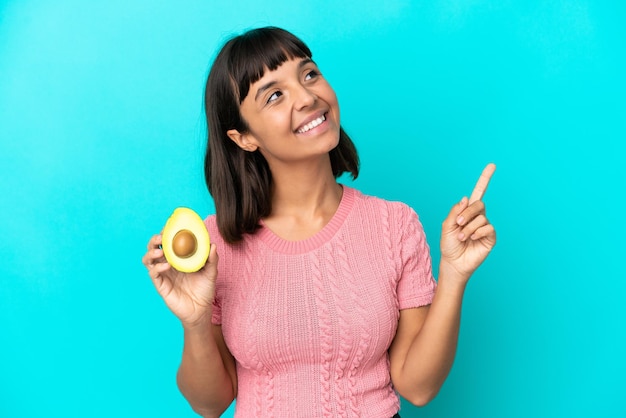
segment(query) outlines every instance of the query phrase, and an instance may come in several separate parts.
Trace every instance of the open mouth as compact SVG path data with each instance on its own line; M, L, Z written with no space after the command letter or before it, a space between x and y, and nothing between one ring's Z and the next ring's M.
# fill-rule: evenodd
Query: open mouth
M295 131L298 133L304 133L318 126L326 120L326 117L327 113L324 113L324 114L308 123Z

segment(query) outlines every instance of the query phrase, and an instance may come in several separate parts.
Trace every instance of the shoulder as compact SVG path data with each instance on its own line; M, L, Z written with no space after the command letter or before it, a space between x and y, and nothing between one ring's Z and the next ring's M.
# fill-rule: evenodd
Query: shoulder
M245 246L245 241L249 239L249 235L244 233L244 237L240 242L231 243L227 242L222 236L217 225L217 219L215 213L207 216L204 220L205 225L209 234L211 243L216 245L218 253L221 257L225 254L230 257L234 254L244 251L244 249L249 250L249 246Z
M223 238L220 233L217 225L216 214L208 215L204 220L205 225L209 234L210 239L211 243L217 244L218 251L222 251L230 246Z
M409 222L418 218L416 211L409 205L401 201L389 200L376 196L363 193L356 189L348 188L354 196L355 206L356 207L366 211L373 212L379 215L386 215L390 217L396 222L393 223L402 222L400 223Z
M219 258L219 266L218 283L223 284L224 280L231 276L232 269L236 267L233 263L239 257L242 250L240 243L231 244L225 241L218 229L216 215L213 214L206 217L204 220L205 225L209 234L211 245L215 245L217 254Z
M357 228L365 228L372 231L391 247L404 246L406 242L415 241L421 242L425 240L425 233L424 228L416 211L409 205L401 201L390 200L367 194L354 190L354 207L352 223Z
M207 216L204 220L205 226L206 226L212 241L219 236L220 239L222 237L219 233L217 225L216 215L213 215L215 214Z

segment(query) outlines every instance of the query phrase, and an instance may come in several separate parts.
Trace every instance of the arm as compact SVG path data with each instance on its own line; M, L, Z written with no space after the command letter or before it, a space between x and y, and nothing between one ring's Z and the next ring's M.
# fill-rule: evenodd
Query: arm
M439 276L439 284L432 305L413 309L401 310L396 336L390 348L391 375L394 386L400 395L415 405L422 406L434 398L443 384L452 366L455 357L460 324L461 303L465 286L457 286L448 282L444 274Z
M437 290L431 306L401 311L397 332L389 351L391 367L391 376L395 387L401 395L412 403L418 405L424 405L434 398L443 384L452 366L455 357L460 325L461 306L465 288L469 279L475 270L485 259L495 244L495 230L485 217L485 206L481 200L495 168L491 163L484 170L469 200L464 198L452 208L442 227L440 272Z
M199 414L206 417L219 416L230 404L236 396L237 380L234 360L226 346L220 326L212 325L211 321L217 273L218 256L213 243L205 266L196 273L181 273L172 268L165 259L161 247L161 235L156 235L150 241L143 262L147 269L156 289L168 307L181 321L184 331L184 345L182 359L177 378L179 388L194 410Z
M237 379L234 359L228 350L224 342L221 327L210 323L184 328L184 346L181 364L178 371L177 380L180 391L190 404L194 411L205 417L218 417L226 410L236 396L237 392Z

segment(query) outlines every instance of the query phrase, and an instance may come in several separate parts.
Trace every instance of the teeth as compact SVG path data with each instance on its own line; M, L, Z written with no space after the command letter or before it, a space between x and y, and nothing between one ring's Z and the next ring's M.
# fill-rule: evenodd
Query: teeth
M325 116L323 115L318 118L310 122L301 128L296 131L299 133L304 133L314 128L319 125L326 120Z

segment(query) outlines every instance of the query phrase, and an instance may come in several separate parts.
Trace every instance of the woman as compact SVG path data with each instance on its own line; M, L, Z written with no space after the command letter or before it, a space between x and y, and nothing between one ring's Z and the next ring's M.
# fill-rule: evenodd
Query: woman
M380 417L398 416L399 394L415 405L424 405L436 395L452 366L458 338L461 304L467 281L495 245L495 230L486 218L482 197L495 167L488 164L470 198L464 198L453 207L443 224L438 285L432 277L429 250L419 218L409 206L364 195L335 181L343 172L358 176L358 159L355 147L341 127L339 108L335 93L320 72L308 47L292 34L273 27L252 30L227 42L216 58L206 83L205 104L209 132L205 168L207 184L217 211L205 221L213 242L207 264L198 273L184 274L173 270L163 257L160 234L152 237L143 260L158 291L184 328L184 349L178 376L179 388L195 411L204 416L219 416L236 397L236 416L249 417L341 416Z

